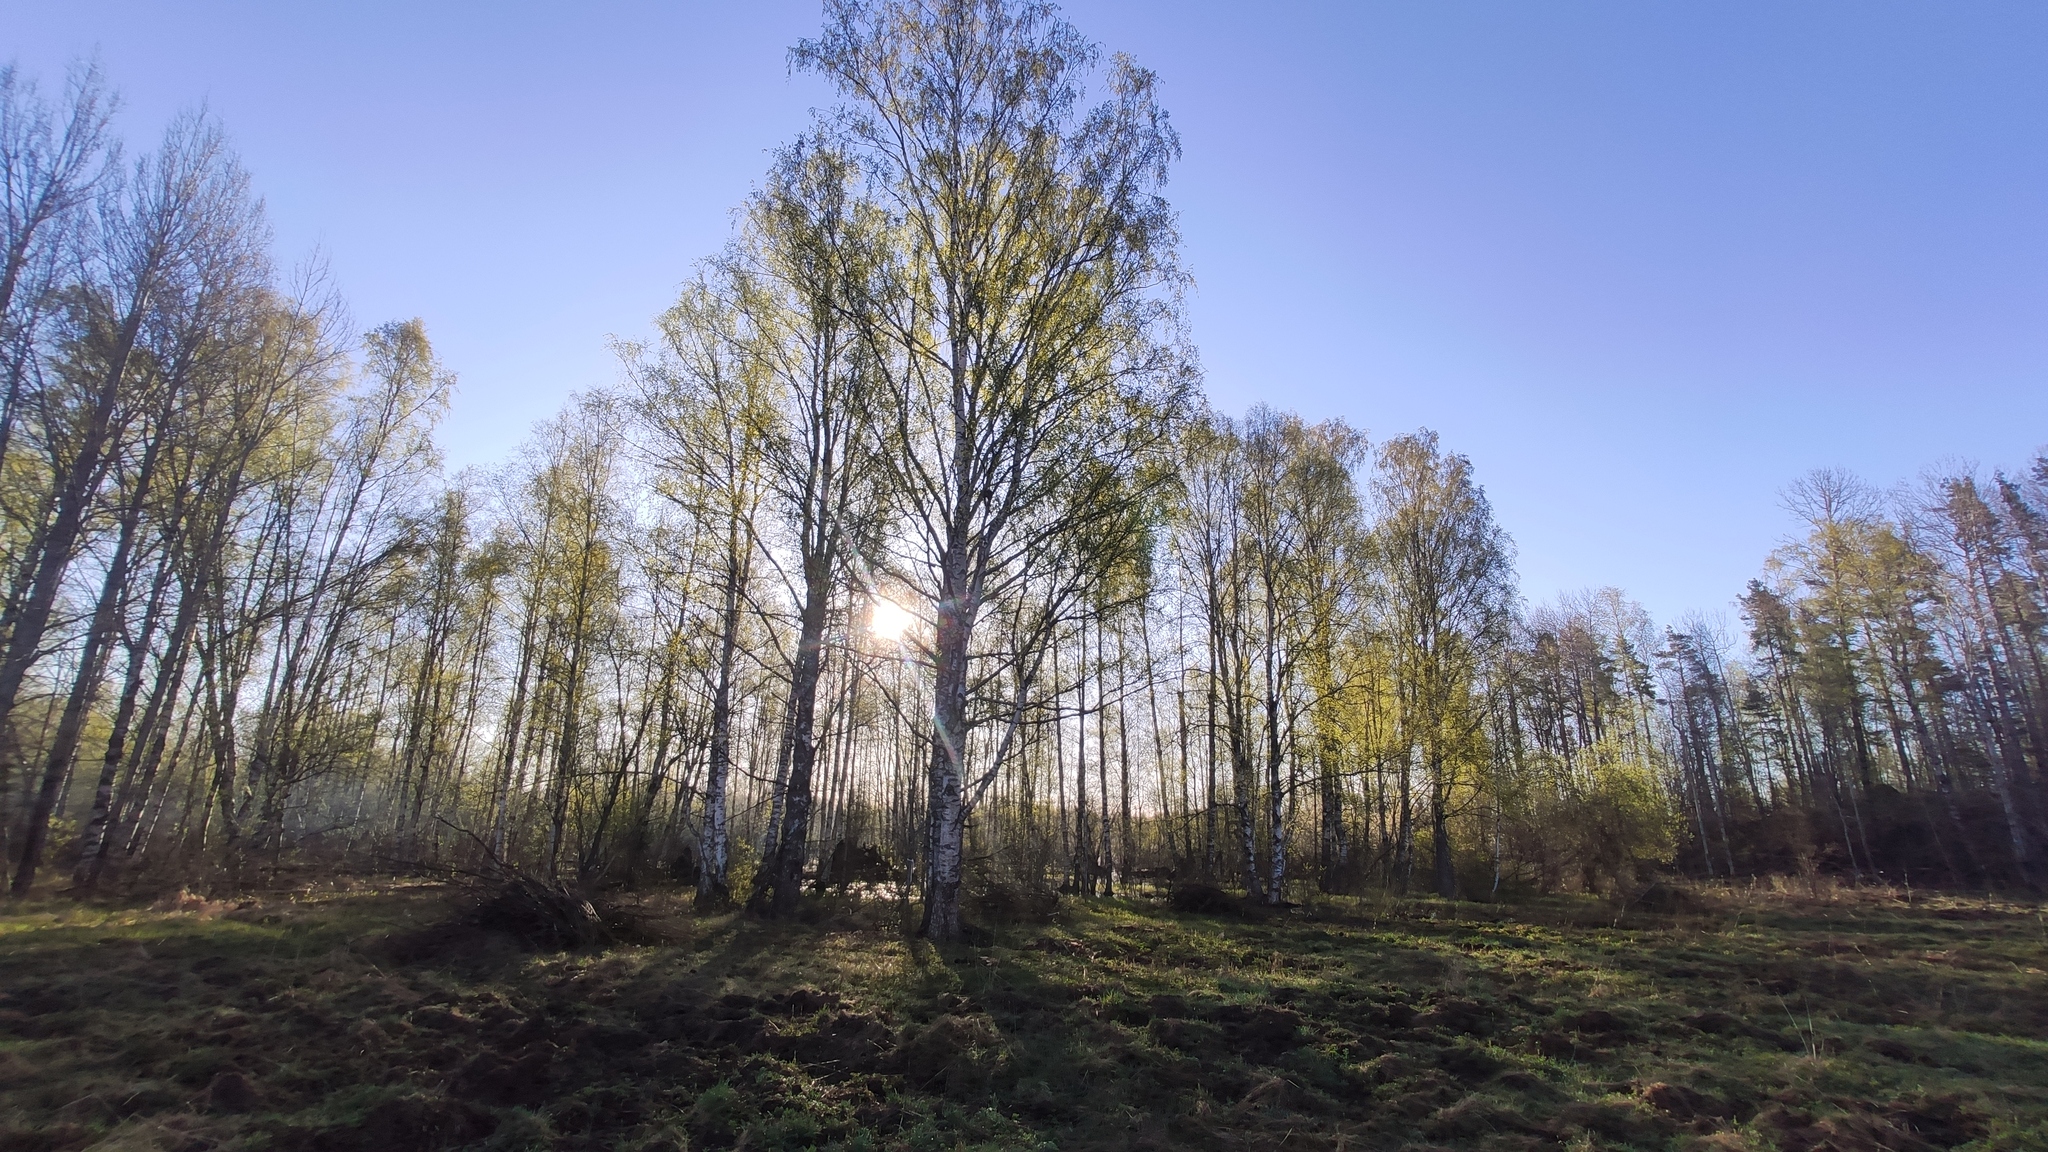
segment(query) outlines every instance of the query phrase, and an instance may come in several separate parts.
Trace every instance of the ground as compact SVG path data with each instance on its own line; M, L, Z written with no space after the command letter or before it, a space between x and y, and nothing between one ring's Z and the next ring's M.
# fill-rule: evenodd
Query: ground
M1331 899L1280 912L1174 913L1158 902L1067 902L1043 922L998 926L992 941L946 953L905 938L893 902L828 899L795 926L687 914L676 897L639 897L639 944L550 952L465 923L474 906L453 890L419 884L213 902L191 897L128 905L45 900L0 911L0 1149L637 1149L1280 1148L1923 1150L2048 1149L2048 921L2036 903L1894 892L1673 891L1657 913L1587 901L1508 905Z

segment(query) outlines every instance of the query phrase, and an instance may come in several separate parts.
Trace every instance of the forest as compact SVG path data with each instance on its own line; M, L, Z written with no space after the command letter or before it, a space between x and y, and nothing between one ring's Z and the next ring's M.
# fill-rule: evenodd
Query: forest
M821 32L790 52L841 99L773 154L723 248L692 269L645 341L619 342L617 383L573 396L501 465L448 473L434 439L457 385L418 319L360 329L320 273L285 270L223 124L193 112L147 146L116 139L111 79L83 65L61 86L0 72L0 373L0 860L17 907L203 907L253 894L389 883L496 885L594 910L666 892L682 920L799 932L847 893L901 918L886 946L987 947L1000 925L1147 907L1257 918L1347 899L1392 908L1603 907L1680 914L1717 891L1997 893L2026 900L2048 873L2048 454L1991 470L1949 465L1893 490L1825 469L1785 483L1799 528L1718 611L1658 623L1616 587L1528 603L1475 463L1435 436L1206 403L1166 182L1181 147L1150 73L1035 3L829 0ZM734 1134L698 1099L696 1140L714 1148Z

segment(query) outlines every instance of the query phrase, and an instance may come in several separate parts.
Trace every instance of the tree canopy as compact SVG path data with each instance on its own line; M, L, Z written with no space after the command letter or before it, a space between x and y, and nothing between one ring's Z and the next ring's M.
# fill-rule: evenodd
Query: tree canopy
M360 869L516 870L573 886L681 883L704 905L792 916L808 887L863 885L914 905L927 936L955 942L1004 901L1222 885L1275 905L1308 890L1494 899L1535 891L1629 891L1663 870L1719 879L1778 872L1979 886L2041 883L2048 816L2048 455L2010 471L1947 467L1898 493L1820 471L1785 490L1802 527L1739 593L1739 623L1703 614L1659 625L1615 588L1528 604L1475 465L1425 430L1384 434L1264 408L1227 415L1203 400L1167 181L1181 145L1145 68L1099 48L1048 5L1007 0L833 0L792 61L831 82L841 102L775 154L724 248L699 264L647 343L622 344L620 385L573 399L500 468L445 475L432 436L455 382L417 319L354 332L326 285L279 275L258 200L217 122L195 113L130 163L116 149L104 80L87 68L52 102L11 69L0 74L0 373L0 840L10 889Z

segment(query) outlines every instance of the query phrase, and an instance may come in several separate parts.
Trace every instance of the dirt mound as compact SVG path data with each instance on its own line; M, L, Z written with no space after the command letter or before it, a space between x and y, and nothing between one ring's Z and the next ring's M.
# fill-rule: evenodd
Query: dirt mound
M791 1016L810 1016L823 1009L838 1007L842 999L838 993L828 992L809 986L800 986L780 995L764 998L760 1003L764 1009Z
M507 879L469 881L448 917L436 923L379 937L364 950L375 959L402 966L425 965L478 969L505 961L513 950L568 951L622 944L664 943L676 934L674 928L653 912L631 904L588 896L564 883L515 874Z
M331 1128L313 1135L301 1146L325 1152L422 1152L465 1145L488 1137L499 1127L499 1118L488 1110L473 1103L430 1092L413 1092L386 1098L369 1108L358 1124Z
M822 1021L815 1031L792 1046L794 1059L813 1068L850 1074L875 1068L895 1040L894 1034L883 1020L865 1013L840 1010Z
M1577 1034L1604 1037L1628 1037L1636 1031L1636 1024L1630 1017L1606 1009L1592 1008L1568 1016L1562 1022L1566 1029Z
M1000 1035L988 1016L947 1014L907 1033L896 1053L907 1083L929 1090L940 1090L950 1097L959 1098L985 1092L1003 1057Z
M1015 924L1028 923L1035 924L1049 922L1059 908L1060 894L1055 891L1005 884L991 884L969 895L966 912L975 920L986 923Z
M837 843L817 878L816 887L821 891L831 885L843 890L855 883L886 884L898 877L898 869L884 852L872 845L851 843L843 838Z
M1841 1111L1820 1117L1803 1108L1775 1105L1756 1116L1756 1127L1770 1135L1785 1152L1821 1152L1826 1149L1881 1149L1887 1152L1924 1152L1955 1147L1983 1136L1989 1129L1982 1119L1953 1096L1900 1100L1879 1107L1856 1101L1844 1101Z
M558 881L544 881L519 874L495 886L495 890L485 896L474 914L474 922L481 928L506 934L532 948L558 950L610 944L619 938L614 926L607 923L593 901Z
M221 915L234 909L236 905L227 901L210 899L185 888L181 888L174 892L164 895L150 906L152 911L194 915L204 919Z
M227 1070L215 1075L202 1094L204 1104L209 1110L236 1113L243 1113L255 1110L261 1102L257 1089L241 1071Z
M1413 1019L1415 1027L1434 1027L1450 1033L1469 1035L1486 1035L1494 1029L1494 1018L1487 1008L1469 999L1457 998L1446 998Z
M1651 883L1630 895L1623 902L1623 911L1667 915L1700 915L1713 913L1718 910L1715 903L1691 888L1660 881Z
M1168 901L1170 907L1177 912L1201 914L1231 914L1242 910L1243 902L1236 897L1213 885L1198 883L1175 884L1170 890Z
M1730 1115L1732 1110L1728 1102L1717 1097L1688 1087L1659 1081L1646 1085L1640 1093L1643 1100L1654 1110L1682 1121L1704 1118L1718 1118Z
M1264 1006L1224 1005L1212 1015L1228 1043L1247 1059L1269 1062L1300 1046L1302 1042L1302 1017L1292 1010Z

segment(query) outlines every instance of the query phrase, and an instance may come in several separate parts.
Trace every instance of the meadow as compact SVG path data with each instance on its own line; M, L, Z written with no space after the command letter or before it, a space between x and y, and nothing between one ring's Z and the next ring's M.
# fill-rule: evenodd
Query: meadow
M489 926L466 890L416 883L215 902L185 894L147 904L18 903L0 921L0 1140L10 1152L80 1149L1041 1149L1116 1148L2020 1150L2048 1146L2048 924L2038 903L1889 891L1665 890L1664 913L1565 899L1510 906L1418 900L1327 900L1279 911L1174 912L1164 900L1068 901L1045 917L995 928L992 941L945 951L906 933L893 900L822 896L798 925L690 915L678 898L645 894L620 907L641 942L561 951Z

